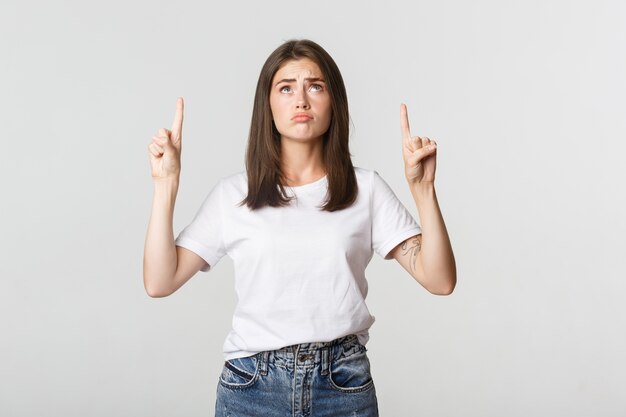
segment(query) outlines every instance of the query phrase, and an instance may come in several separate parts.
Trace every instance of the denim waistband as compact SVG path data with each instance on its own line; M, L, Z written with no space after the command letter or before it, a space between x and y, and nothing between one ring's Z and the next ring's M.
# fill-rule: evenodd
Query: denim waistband
M313 353L314 351L323 349L323 348L336 346L341 345L347 345L351 346L356 343L358 343L358 339L355 334L351 334L336 339L331 341L325 342L312 342L296 344L288 346L283 347L279 349L274 350L277 354L302 353L309 352Z
M296 344L269 351L260 352L258 355L260 362L260 370L261 374L266 374L269 361L278 362L290 367L297 365L308 366L320 365L322 374L328 374L330 363L333 359L348 356L361 350L366 350L360 343L355 333L326 342L311 342Z

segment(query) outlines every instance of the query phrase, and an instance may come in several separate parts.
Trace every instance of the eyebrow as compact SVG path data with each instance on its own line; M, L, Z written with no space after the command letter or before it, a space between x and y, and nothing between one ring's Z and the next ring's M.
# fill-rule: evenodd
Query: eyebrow
M311 77L309 78L305 78L305 81L318 81L325 82L324 79L317 77ZM295 79L283 79L279 81L274 85L276 86L281 83L284 82L294 82L297 80Z

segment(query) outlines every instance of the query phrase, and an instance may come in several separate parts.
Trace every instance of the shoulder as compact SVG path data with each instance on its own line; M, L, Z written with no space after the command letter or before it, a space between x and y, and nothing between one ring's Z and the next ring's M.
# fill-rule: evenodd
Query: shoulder
M210 206L220 204L230 205L241 200L247 191L247 180L243 172L239 172L220 177L216 180L214 180L206 198L205 204Z
M237 171L239 172L232 173L228 175L221 177L220 180L223 184L235 184L243 182L247 182L247 178L246 173L245 171Z
M377 195L382 196L381 198L386 198L391 190L389 185L376 170L359 167L355 167L355 172L359 186L363 190L367 190L371 198L376 198Z
M356 173L358 183L364 185L370 189L370 190L385 189L389 187L387 183L379 173L379 172L373 169L369 169L355 166L355 175Z
M241 192L246 191L247 193L247 176L245 171L240 171L221 177L219 180L217 185L221 188L223 192L230 193L241 194Z
M376 171L374 170L361 167L357 166L354 166L354 169L355 175L357 179L358 184L365 184L369 186L373 179L374 175L377 175Z

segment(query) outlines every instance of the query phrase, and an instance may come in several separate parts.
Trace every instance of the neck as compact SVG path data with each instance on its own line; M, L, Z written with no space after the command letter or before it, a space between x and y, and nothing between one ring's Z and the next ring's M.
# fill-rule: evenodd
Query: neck
M286 140L281 138L281 164L283 173L289 185L296 185L309 183L322 177L326 174L326 169L322 160L322 137L316 139L304 141Z

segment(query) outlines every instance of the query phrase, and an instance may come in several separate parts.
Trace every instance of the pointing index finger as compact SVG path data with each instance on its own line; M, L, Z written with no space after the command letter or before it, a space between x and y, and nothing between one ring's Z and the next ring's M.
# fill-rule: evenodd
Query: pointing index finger
M408 113L407 108L405 104L401 104L401 114L400 121L403 140L408 144L411 140L410 127L409 129Z
M184 106L184 102L182 96L177 99L175 116L172 127L172 140L175 141L181 140L180 139L182 131L183 118Z

